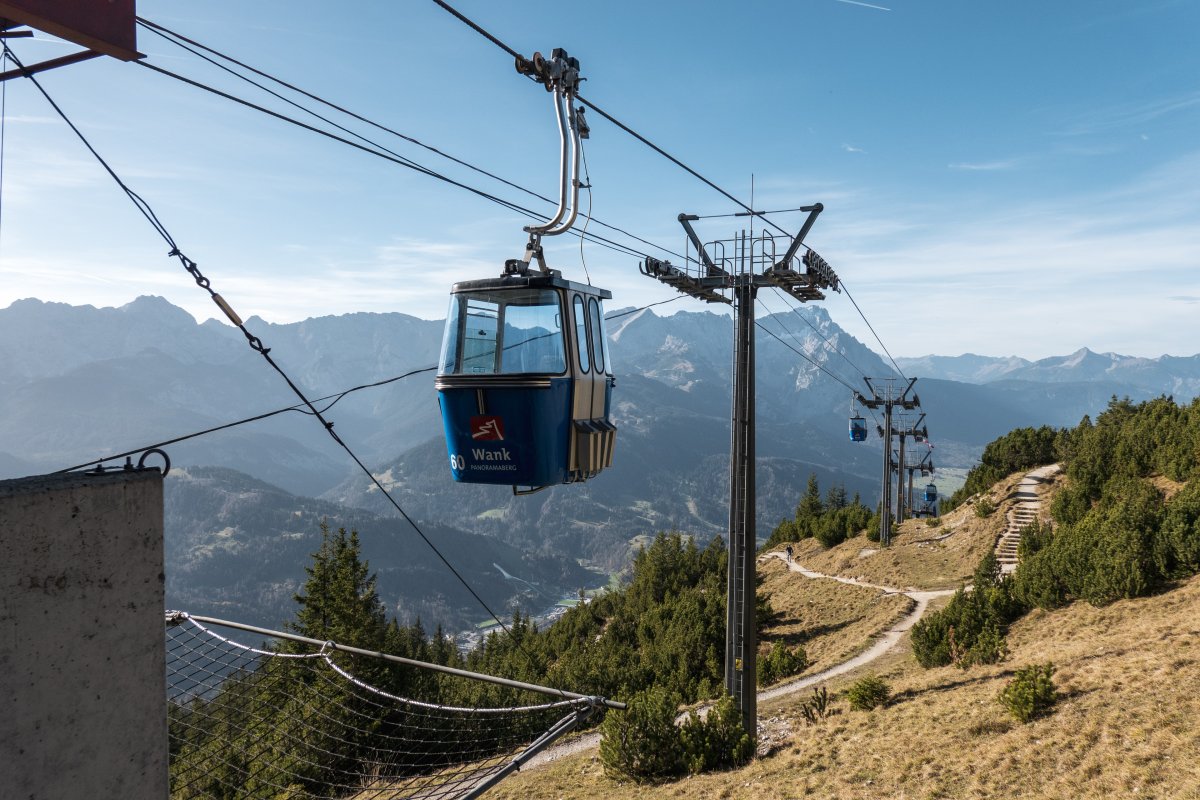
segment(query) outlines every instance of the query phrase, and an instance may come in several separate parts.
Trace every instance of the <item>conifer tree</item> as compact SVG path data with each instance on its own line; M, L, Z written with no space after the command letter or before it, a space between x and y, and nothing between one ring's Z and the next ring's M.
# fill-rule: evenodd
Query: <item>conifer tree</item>
M388 638L388 628L385 610L376 588L376 577L370 573L369 564L361 558L360 545L357 532L340 528L332 534L327 521L321 521L321 548L312 555L312 564L305 568L308 577L301 591L293 597L300 606L295 621L288 624L289 629L301 635L325 641L332 641L373 650L382 650Z
M816 474L810 473L805 494L797 507L796 514L797 522L803 523L804 520L814 520L820 516L824 510Z

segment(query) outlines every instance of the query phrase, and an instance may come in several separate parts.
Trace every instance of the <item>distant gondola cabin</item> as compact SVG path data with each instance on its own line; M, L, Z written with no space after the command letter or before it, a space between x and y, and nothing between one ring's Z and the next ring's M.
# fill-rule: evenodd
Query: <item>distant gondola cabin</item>
M858 416L849 418L849 436L851 441L860 442L867 440L867 428L865 418Z

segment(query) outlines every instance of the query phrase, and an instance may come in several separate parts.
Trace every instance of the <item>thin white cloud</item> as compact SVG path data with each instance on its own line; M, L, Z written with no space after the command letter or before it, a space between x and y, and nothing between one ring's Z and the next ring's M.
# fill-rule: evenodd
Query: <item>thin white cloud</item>
M905 206L899 213L881 197L877 208L862 205L848 211L854 226L830 225L811 239L839 273L893 353L970 351L994 355L1017 353L1030 358L1066 353L1081 347L1152 357L1167 351L1184 356L1200 350L1200 320L1193 307L1200 304L1200 229L1193 223L1200 208L1200 156L1200 152L1167 163L1111 190L1030 200L1015 204L983 204L976 208L956 208L929 202ZM874 339L847 302L832 293L825 304L838 322L865 343ZM876 224L889 235L872 235Z
M1015 168L1019 163L1017 159L1008 159L988 162L961 162L948 164L948 168L957 170L972 171L1000 171L1009 170Z
M851 145L847 143L843 143L841 146L842 150L849 153L863 153L867 152L864 149Z
M58 124L62 121L56 117L36 115L8 115L6 119L6 123L17 124L33 124L37 125L52 124Z
M1125 127L1145 125L1161 117L1194 108L1200 107L1200 90L1167 97L1161 97L1141 103L1127 103L1094 110L1057 133L1064 136L1081 136L1119 129Z
M859 1L861 0L835 0L838 2L888 12L889 12L893 9L881 6Z

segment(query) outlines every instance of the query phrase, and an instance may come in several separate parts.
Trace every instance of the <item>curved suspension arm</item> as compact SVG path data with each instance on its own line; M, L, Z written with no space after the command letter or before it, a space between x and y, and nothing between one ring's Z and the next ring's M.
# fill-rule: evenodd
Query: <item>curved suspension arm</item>
M536 235L548 234L563 218L567 211L568 177L568 148L567 129L568 125L567 114L563 106L563 94L556 86L551 94L555 109L560 137L559 205L555 215L547 222L541 225L524 227L526 232ZM573 116L570 128L574 133Z
M582 157L582 146L576 110L574 106L575 92L569 91L564 94L567 109L572 142L570 181L571 189L570 214L567 219L554 229L545 231L544 235L550 236L562 234L571 229L578 215L581 183L579 176ZM564 184L564 199L566 187Z

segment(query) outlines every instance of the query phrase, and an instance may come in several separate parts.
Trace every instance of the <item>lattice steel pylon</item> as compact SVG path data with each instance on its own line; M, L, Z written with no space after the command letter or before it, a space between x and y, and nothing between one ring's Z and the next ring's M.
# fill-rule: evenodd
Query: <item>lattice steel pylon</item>
M915 393L911 399L907 397L917 379L909 379L903 391L897 392L894 385L895 378L876 379L882 385L878 388L865 375L863 379L871 392L870 399L856 392L855 399L861 406L872 409L884 409L884 423L876 429L883 440L883 459L879 539L882 546L890 546L891 532L891 475L896 464L902 464L904 437L900 439L901 447L898 459L892 460L891 438L899 433L892 425L893 409L913 410L920 407L920 399ZM903 492L903 472L896 468L900 475L897 502L902 502ZM910 430L903 435L911 435Z
M173 611L167 613L167 670L171 800L206 798L259 800L351 798L377 800L475 798L516 770L532 756L604 708L625 708L621 703L508 680L236 623ZM214 631L220 626L228 636L251 634L301 645L287 648L252 647ZM470 699L469 705L438 702L445 693Z
M727 618L725 661L725 687L739 707L746 732L756 737L757 721L756 670L757 647L755 609L756 496L755 469L755 327L754 304L758 287L779 287L800 302L824 299L822 288L840 292L837 274L811 247L798 257L803 241L823 207L820 203L798 209L809 214L797 235L787 240L786 250L780 258L776 250L776 237L764 232L756 237L743 232L731 239L702 243L691 224L700 217L681 213L678 218L687 235L687 261L682 268L649 257L641 265L642 273L706 302L732 303L734 311L734 357L731 429L729 527L729 567L727 583ZM747 212L746 216L759 216L762 212Z

